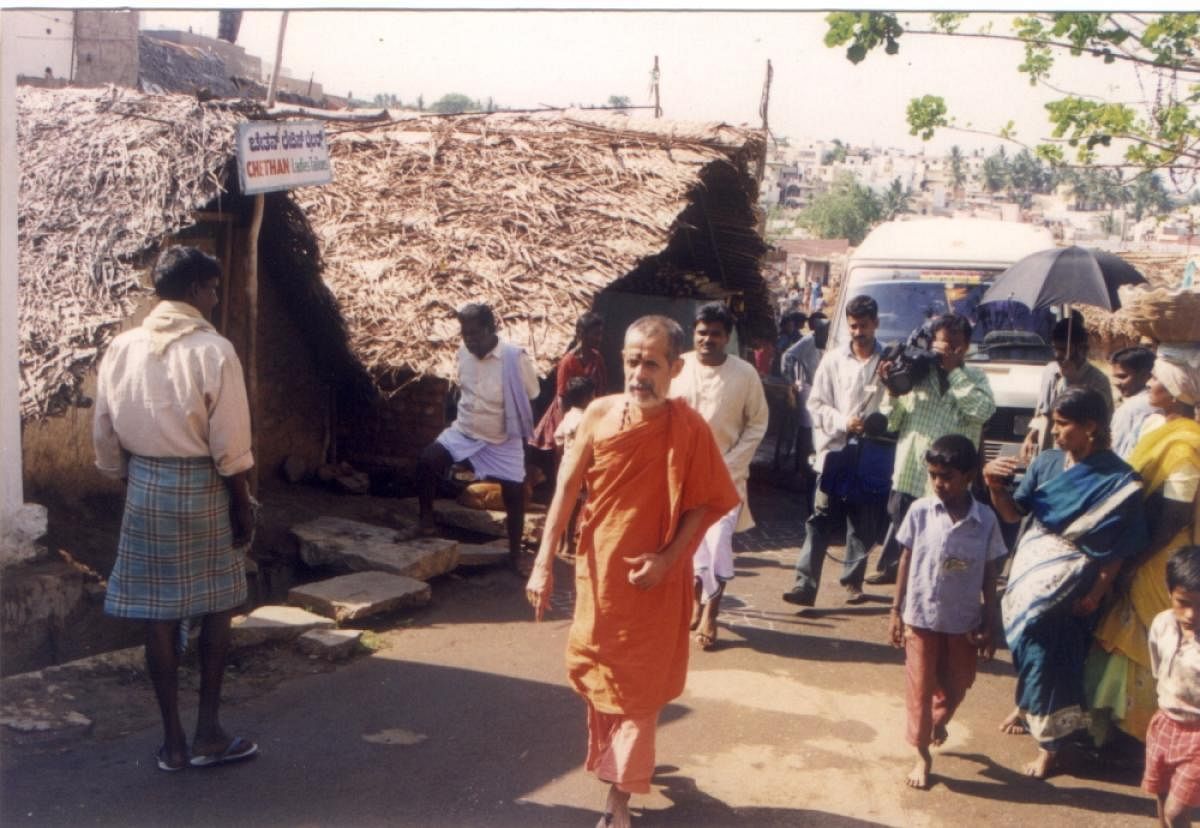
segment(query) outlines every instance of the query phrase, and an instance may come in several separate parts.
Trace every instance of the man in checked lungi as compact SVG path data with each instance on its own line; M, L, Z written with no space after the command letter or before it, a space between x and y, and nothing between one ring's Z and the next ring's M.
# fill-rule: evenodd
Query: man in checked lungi
M463 342L457 353L459 398L456 420L421 452L416 470L421 530L423 534L435 534L433 508L438 476L445 473L453 463L469 462L477 479L499 480L505 512L511 565L522 573L521 542L524 525L525 444L533 432L531 401L539 392L537 373L531 358L521 347L499 340L494 314L488 305L471 303L463 306L456 314Z
M205 767L248 758L258 752L255 742L226 734L219 721L218 710L233 613L248 597L243 554L238 548L248 543L253 521L247 473L253 464L249 412L241 365L230 342L218 334L207 319L218 302L221 269L217 260L193 247L172 247L162 254L152 273L159 302L140 326L116 336L100 363L93 433L97 467L105 474L128 482L116 563L109 580L104 609L107 614L144 621L146 660L163 721L164 739L155 759L160 770L172 772L188 766ZM177 671L181 652L181 622L199 618L201 679L198 716L190 748L179 715Z

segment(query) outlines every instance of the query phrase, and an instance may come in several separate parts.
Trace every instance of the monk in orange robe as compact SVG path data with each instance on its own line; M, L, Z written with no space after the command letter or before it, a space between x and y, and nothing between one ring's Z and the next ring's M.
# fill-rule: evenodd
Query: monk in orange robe
M573 446L564 461L526 593L540 621L553 589L551 561L583 485L589 494L582 515L575 568L576 605L566 655L569 680L588 704L588 769L610 785L606 809L599 826L629 827L629 795L648 792L655 764L654 740L660 709L683 692L686 677L693 582L692 557L706 529L740 501L707 423L682 400L667 399L671 379L680 372L686 337L679 325L665 316L648 316L635 321L626 332L623 354L626 393L597 398L585 411Z

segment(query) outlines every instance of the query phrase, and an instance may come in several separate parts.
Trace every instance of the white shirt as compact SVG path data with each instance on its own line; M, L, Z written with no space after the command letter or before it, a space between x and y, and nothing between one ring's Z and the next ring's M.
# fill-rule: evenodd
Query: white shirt
M1160 611L1152 622L1148 638L1152 673L1157 681L1157 695L1159 708L1172 719L1186 723L1200 722L1200 646L1191 635L1182 630L1171 609Z
M876 340L871 359L861 361L852 353L852 342L828 347L817 368L807 404L812 417L814 446L816 452L815 469L822 470L826 453L844 448L847 440L847 423L852 416L864 417L878 408L883 388L875 374L882 346Z
M708 366L701 364L695 350L682 355L684 366L679 375L672 380L669 396L685 400L708 423L744 506L746 499L746 486L750 464L767 429L769 412L761 379L753 365L735 355L728 355L720 366ZM743 508L736 531L743 531L754 526L748 509Z
M213 331L199 330L183 335L158 356L151 352L150 332L140 327L118 334L107 350L99 366L93 434L97 468L108 477L123 478L127 475L127 454L153 458L186 458L211 456L220 475L229 476L252 468L250 417L242 369L231 342Z
M1156 412L1155 408L1149 404L1148 389L1142 391L1124 400L1117 408L1111 420L1112 450L1123 459L1127 460L1136 444L1143 424L1148 416Z
M781 359L781 369L785 378L791 379L797 391L797 399L799 410L799 424L804 427L812 427L813 423L807 407L807 403L814 379L816 370L820 362L822 353L817 347L814 334L808 334L786 350Z
M457 352L460 395L454 427L466 436L494 444L505 443L508 439L504 414L503 359L501 353L501 344L498 339L496 346L481 360L461 345ZM522 350L519 362L522 382L528 397L532 400L538 396L539 387L536 369L530 356Z

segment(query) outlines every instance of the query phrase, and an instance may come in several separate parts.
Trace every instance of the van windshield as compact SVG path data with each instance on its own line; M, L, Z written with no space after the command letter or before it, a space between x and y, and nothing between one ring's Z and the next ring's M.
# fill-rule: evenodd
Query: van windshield
M879 306L880 325L876 337L884 344L905 340L917 329L936 316L949 312L965 315L973 325L972 344L967 359L1043 363L1053 360L1053 349L1048 345L1055 315L1047 308L1032 313L1022 305L1012 302L993 302L981 307L978 301L1001 270L877 267L856 267L851 273L847 299L863 294L874 298ZM848 334L846 326L839 320L836 337L838 342L846 341Z

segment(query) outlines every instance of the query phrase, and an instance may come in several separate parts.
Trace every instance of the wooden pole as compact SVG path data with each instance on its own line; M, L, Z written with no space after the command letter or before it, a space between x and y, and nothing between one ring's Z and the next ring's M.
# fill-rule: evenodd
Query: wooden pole
M762 120L763 144L763 150L757 165L757 179L760 186L764 178L768 143L770 138L768 119L770 92L773 76L773 69L770 59L767 60L765 78L760 103L759 113Z
M248 401L251 413L252 444L257 451L259 447L258 434L259 406L258 383L257 338L259 318L258 262L259 258L259 240L265 205L264 194L255 194L251 221L248 234L245 268L246 276L245 292L246 306L246 363L245 367ZM274 106L280 73L284 41L289 12L283 10L280 21L274 65L266 103L267 110ZM257 495L259 478L257 464L250 473L250 484L252 493Z
M662 117L662 110L660 100L660 76L659 57L655 54L652 75L652 88L654 100L654 117L657 119Z

